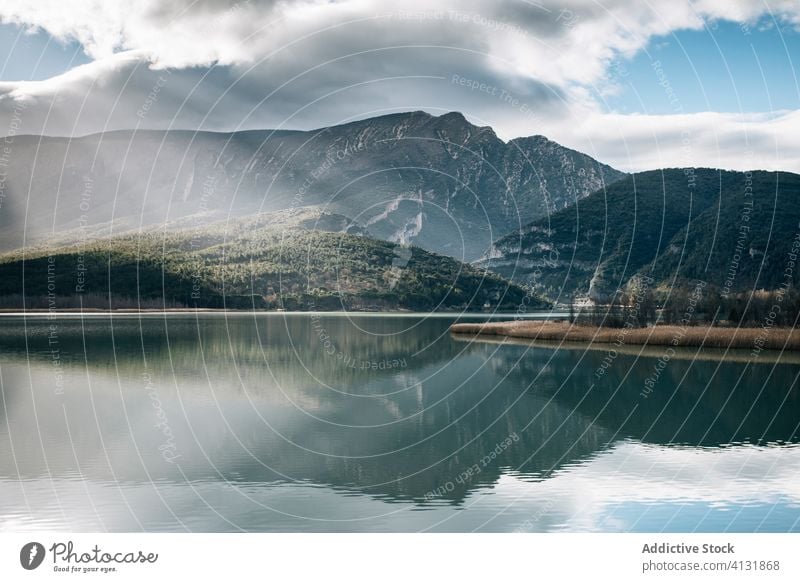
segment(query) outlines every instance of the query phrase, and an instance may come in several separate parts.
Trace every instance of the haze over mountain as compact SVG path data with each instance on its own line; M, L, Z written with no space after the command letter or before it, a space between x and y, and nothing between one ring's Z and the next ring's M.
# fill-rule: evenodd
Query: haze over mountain
M177 307L314 310L445 310L514 309L524 302L532 308L544 308L548 304L492 272L481 271L451 258L369 237L365 231L354 229L348 218L311 209L292 209L196 227L180 228L166 232L153 230L70 245L34 247L0 256L0 308L154 308Z
M700 280L722 292L775 290L784 285L797 285L800 279L795 263L800 241L800 175L783 172L734 172L718 170L686 168L651 171L631 175L561 211L527 225L519 231L501 238L479 263L515 281L529 284L547 296L565 301L573 294L604 300L625 286L634 275L652 276L663 289Z
M530 222L564 208L625 175L587 156L563 147L541 136L514 139L505 144L491 128L472 125L458 112L436 117L422 111L383 116L313 131L247 131L232 133L177 131L118 131L77 138L18 136L11 143L0 211L0 250L11 250L55 237L64 243L163 224L209 224L225 217L311 206L347 217L379 239L418 246L463 260L475 260L488 249L492 241Z

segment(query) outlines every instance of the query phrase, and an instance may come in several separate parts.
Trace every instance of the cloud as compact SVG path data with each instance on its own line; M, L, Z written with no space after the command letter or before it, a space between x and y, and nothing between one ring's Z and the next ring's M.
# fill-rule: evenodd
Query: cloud
M751 0L680 2L665 0L637 3L621 0L590 1L564 0L538 3L506 0L489 4L478 0L439 0L434 4L421 0L409 0L400 7L384 0L238 0L180 0L166 3L155 0L132 2L124 0L41 0L35 4L22 0L6 0L0 11L0 19L26 27L41 28L59 39L79 41L93 58L101 59L123 50L145 50L157 67L179 67L250 64L286 52L299 59L321 52L332 55L387 46L420 44L457 47L476 52L476 56L493 60L493 66L549 84L565 86L571 83L592 84L603 79L609 61L619 55L629 56L642 49L651 37L686 28L700 29L707 20L722 18L745 22L770 12L763 2ZM800 8L791 0L774 1L772 13L797 21Z
M6 0L0 8L0 21L43 30L63 41L77 40L96 61L42 82L0 83L0 133L24 103L24 132L68 135L122 128L197 128L223 130L260 127L312 128L391 111L424 109L435 113L459 109L481 125L492 125L503 138L540 133L628 170L668 165L718 165L735 168L750 159L754 164L800 171L796 113L773 115L702 114L653 116L608 114L595 97L615 90L612 64L645 49L653 37L684 29L701 29L709 20L726 19L747 24L772 17L800 24L800 8L795 1L724 0L630 2L623 0L545 0L540 4L524 1L437 0L433 9L428 1L410 0L402 5L376 0L257 0L133 1L41 0L36 3ZM476 82L466 86L453 81L456 77Z
M683 115L645 115L595 114L574 125L553 127L551 133L558 134L563 143L595 155L619 169L630 171L668 167L714 167L737 170L758 169L800 171L800 111L790 111L771 114L736 114L707 112Z

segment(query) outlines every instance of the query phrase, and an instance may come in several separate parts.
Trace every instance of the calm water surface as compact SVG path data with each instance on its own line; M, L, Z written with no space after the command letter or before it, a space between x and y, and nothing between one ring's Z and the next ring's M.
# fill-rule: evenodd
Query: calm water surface
M151 531L800 531L800 398L797 356L748 358L747 354L683 353L659 364L660 351L620 353L613 359L603 350L461 340L449 336L450 317L283 314L164 314L143 316L0 317L0 528L4 530Z

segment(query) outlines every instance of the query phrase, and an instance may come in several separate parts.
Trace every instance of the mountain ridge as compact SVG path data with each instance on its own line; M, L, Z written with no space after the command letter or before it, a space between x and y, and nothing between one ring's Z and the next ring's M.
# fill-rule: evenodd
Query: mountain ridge
M800 227L800 175L787 172L753 171L739 172L705 168L678 168L643 172L631 175L581 200L574 206L532 223L496 241L488 253L476 263L517 282L527 284L552 299L565 301L574 294L602 302L609 300L636 276L653 278L653 285L669 290L673 283L683 287L693 280L702 280L717 292L752 292L759 289L774 290L780 286L780 266L790 250L787 246ZM792 285L798 284L798 274L793 272ZM734 273L731 283L726 278L733 268Z
M77 137L15 136L5 189L6 202L0 210L0 250L11 250L33 241L42 241L79 226L117 225L117 231L173 222L211 210L237 216L304 206L326 206L329 212L345 215L370 228L376 238L421 247L462 260L476 260L496 238L533 219L570 204L625 174L541 136L503 142L490 127L473 125L458 111L436 116L420 111L390 114L307 131L260 129L225 132L182 130L116 130Z

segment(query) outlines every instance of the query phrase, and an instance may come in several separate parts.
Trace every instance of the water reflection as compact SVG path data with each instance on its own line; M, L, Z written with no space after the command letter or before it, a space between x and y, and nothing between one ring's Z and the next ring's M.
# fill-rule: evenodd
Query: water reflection
M363 531L446 530L637 530L797 529L798 413L797 364L678 358L664 368L646 398L641 394L658 358L622 354L598 377L604 351L456 341L447 331L452 319L440 318L276 314L263 316L205 314L140 317L35 319L5 318L0 324L0 376L3 392L0 443L0 514L7 529Z

